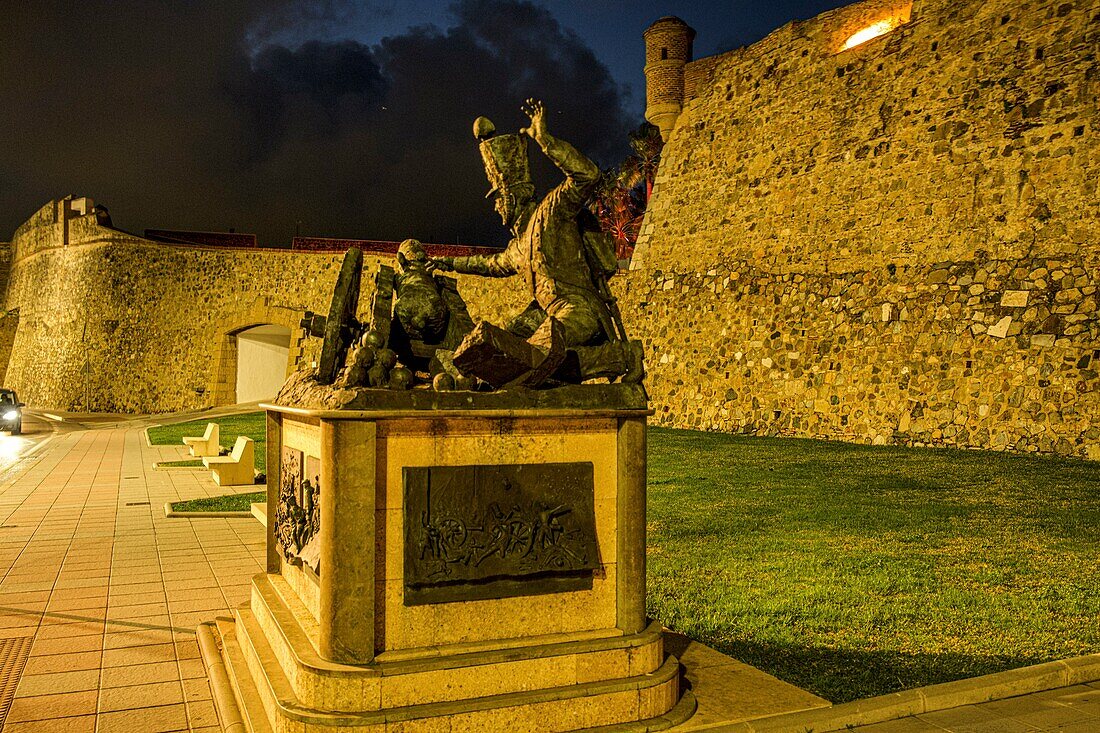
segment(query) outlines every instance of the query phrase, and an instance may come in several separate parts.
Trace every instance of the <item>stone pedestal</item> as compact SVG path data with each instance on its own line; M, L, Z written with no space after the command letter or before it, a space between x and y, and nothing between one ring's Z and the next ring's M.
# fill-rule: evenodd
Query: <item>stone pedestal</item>
M250 604L199 630L224 729L246 731L567 731L615 725L615 730L658 730L686 719L694 709L693 698L681 695L679 661L664 652L660 626L645 619L645 507L646 403L641 389L611 384L522 393L375 393L366 409L330 410L268 405L268 570L254 578Z

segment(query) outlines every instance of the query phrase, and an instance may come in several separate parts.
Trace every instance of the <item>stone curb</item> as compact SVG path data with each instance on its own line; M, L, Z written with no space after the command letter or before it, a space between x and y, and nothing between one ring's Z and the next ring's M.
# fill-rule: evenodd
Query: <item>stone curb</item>
M166 502L164 508L165 516L169 518L185 518L189 519L204 518L242 518L249 519L253 518L253 514L249 511L234 512L230 511L210 512L178 512L172 510L172 502Z
M197 629L197 640L202 660L206 669L219 722L223 733L247 733L247 728L233 694L231 682L212 629L213 623L208 622L199 625Z
M253 502L250 506L250 515L260 522L262 526L267 527L267 504L265 500L261 502Z
M161 465L165 462L155 462L151 465L151 469L157 471L194 471L209 470L204 465L192 466L175 466Z
M731 733L822 733L885 722L911 716L1081 684L1100 680L1100 654L1091 654L973 678L965 679L837 705L831 707L802 711L706 729Z
M51 435L35 445L28 450L21 454L20 458L25 459L34 457L45 450L45 449L58 435Z

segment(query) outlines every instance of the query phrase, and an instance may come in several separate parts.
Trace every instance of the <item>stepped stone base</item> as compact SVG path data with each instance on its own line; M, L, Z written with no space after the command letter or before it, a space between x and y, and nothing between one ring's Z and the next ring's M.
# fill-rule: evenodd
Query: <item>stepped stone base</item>
M218 657L204 659L214 680L214 669L224 668L228 682L216 700L224 729L236 733L305 733L336 730L375 733L422 731L570 731L613 726L617 732L665 730L689 718L696 708L692 694L680 695L680 665L676 657L664 654L660 627L654 623L637 635L530 640L514 648L470 650L457 645L443 654L349 666L323 660L308 639L309 616L303 607L293 608L293 591L280 577L263 574L254 578L252 603L227 617L199 628L216 642L203 646L204 658L214 649Z
M364 410L269 406L268 420L268 569L253 578L250 602L228 617L203 625L198 632L224 730L236 733L535 731L643 731L669 729L695 712L694 697L682 694L680 659L666 652L661 628L645 618L645 400L639 388L606 384L597 390L559 389L513 395L387 394Z

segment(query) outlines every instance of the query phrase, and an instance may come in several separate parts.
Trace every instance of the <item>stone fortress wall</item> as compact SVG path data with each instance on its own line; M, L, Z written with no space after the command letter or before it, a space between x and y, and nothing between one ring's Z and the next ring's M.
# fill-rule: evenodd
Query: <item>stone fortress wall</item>
M285 249L206 247L155 242L102 225L84 199L68 198L47 204L13 234L5 316L0 321L0 349L5 347L4 335L11 333L7 352L0 354L8 368L3 385L17 390L22 400L35 407L79 411L126 412L163 412L234 403L235 399L236 333L261 323L287 326L293 333L287 371L316 355L320 341L304 338L298 324L305 310L327 313L343 253L303 252ZM360 312L368 309L372 279L380 264L394 264L391 255L366 255ZM486 281L463 282L462 287L476 316L482 303L492 302ZM518 284L504 286L510 293Z
M659 21L646 35L650 112L669 140L630 272L613 279L630 332L646 342L649 391L659 425L883 443L962 446L1100 456L1100 315L1097 310L1100 49L1100 1L867 0L778 30L754 46L692 62L690 32L680 21ZM309 360L319 341L299 338L302 311L326 312L341 254L157 243L104 226L81 198L48 203L12 236L5 315L0 319L0 362L9 364L5 382L33 406L67 410L160 412L233 402L236 332L265 322L287 326L294 333L288 369ZM523 306L522 278L502 280L459 278L475 319ZM884 20L902 24L891 32L847 51L842 46L853 33ZM370 276L389 256L368 255L360 311L370 302Z
M0 386L3 385L15 332L16 318L10 317L0 309ZM11 243L0 242L0 294L6 292L10 272L11 252Z
M701 429L887 443L934 444L1100 456L1100 316L1097 305L1100 223L1097 188L1100 171L1100 3L1095 0L870 0L786 26L748 48L684 64L680 89L665 66L690 32L676 19L661 19L646 33L651 119L669 137L622 304L646 340L650 392L660 424ZM883 20L900 27L848 51L842 48L852 33Z

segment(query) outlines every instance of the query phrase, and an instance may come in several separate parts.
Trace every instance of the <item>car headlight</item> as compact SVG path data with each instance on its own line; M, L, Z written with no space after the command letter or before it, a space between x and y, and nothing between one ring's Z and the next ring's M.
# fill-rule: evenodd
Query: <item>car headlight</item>
M3 420L9 421L17 419L20 415L19 411L15 410L9 410L3 414Z

